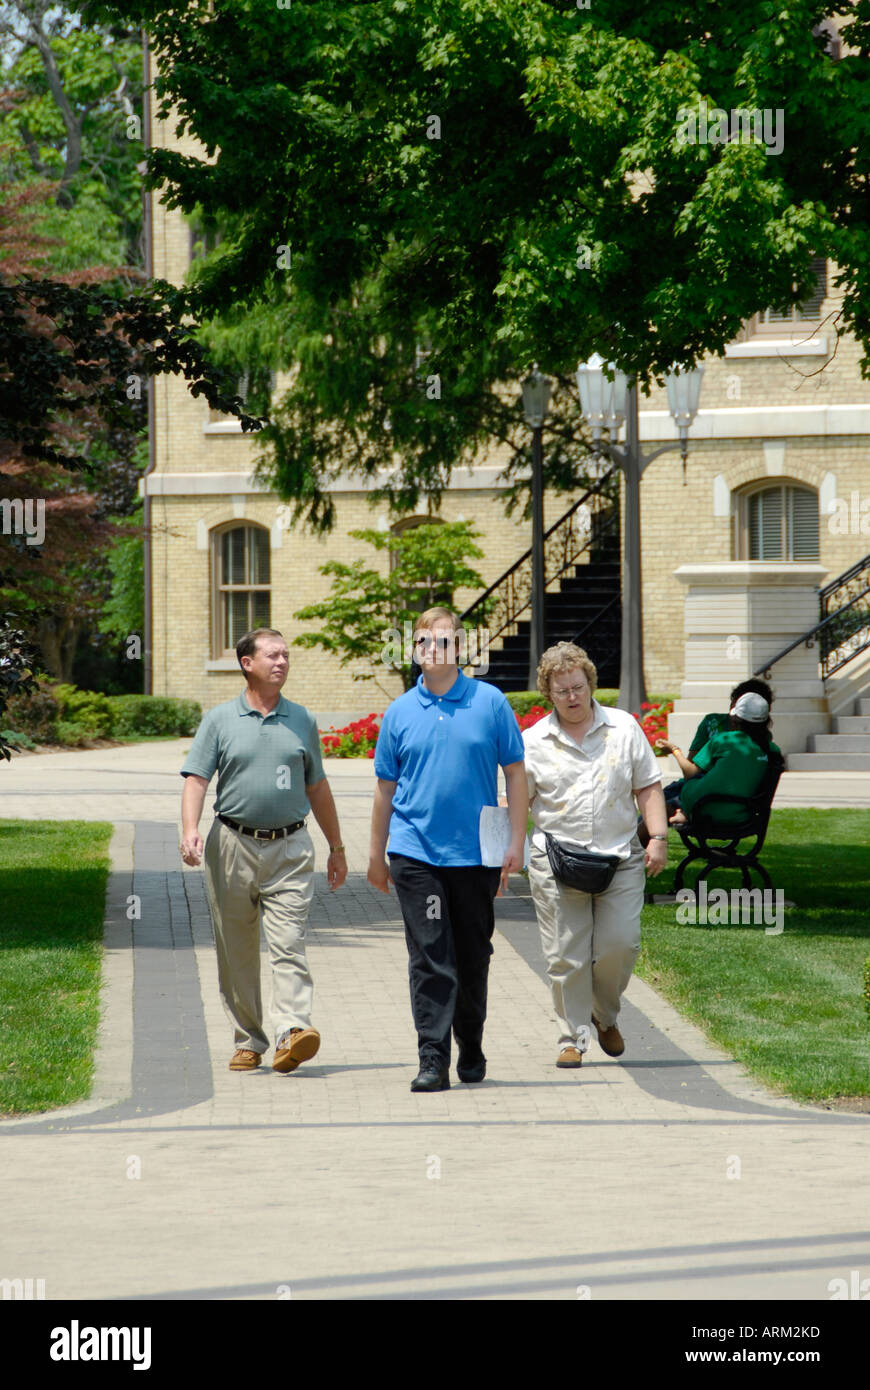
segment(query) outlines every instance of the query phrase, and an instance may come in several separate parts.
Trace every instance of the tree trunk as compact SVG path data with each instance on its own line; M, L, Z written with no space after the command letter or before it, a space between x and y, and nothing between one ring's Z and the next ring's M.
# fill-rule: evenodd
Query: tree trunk
M79 639L83 625L81 621L75 618L58 616L44 618L39 624L37 630L37 639L41 648L47 672L56 680L69 683Z

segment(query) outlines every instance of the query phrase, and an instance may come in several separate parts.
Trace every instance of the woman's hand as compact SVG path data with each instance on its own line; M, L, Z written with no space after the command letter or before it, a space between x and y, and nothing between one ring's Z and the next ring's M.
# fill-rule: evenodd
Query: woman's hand
M504 857L500 877L500 893L506 893L509 874L521 871L523 867L525 837L518 843L513 840Z
M672 754L675 746L667 739L662 737L660 737L655 740L654 748L668 754Z
M668 855L667 840L651 839L648 844L645 851L645 864L647 872L650 877L656 876L666 867Z

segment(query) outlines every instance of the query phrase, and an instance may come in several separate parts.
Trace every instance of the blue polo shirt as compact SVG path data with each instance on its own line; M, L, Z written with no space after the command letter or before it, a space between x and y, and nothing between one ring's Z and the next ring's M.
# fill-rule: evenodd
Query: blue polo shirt
M193 774L208 780L218 771L216 812L256 829L275 829L304 819L311 809L305 790L324 778L320 740L316 720L306 708L281 696L274 710L264 716L249 705L243 692L238 698L216 706L204 716L182 769L182 776Z
M388 851L442 866L472 866L480 864L479 821L481 807L497 805L497 768L524 760L524 746L516 718L504 695L491 684L469 678L459 671L454 685L440 697L427 690L421 675L415 687L396 700L385 712L377 743L373 770L379 779L397 782L389 831Z

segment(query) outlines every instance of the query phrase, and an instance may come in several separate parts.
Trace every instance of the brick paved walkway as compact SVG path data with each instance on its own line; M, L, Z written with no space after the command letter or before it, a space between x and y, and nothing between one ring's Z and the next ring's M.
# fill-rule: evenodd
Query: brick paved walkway
M416 1097L407 1088L416 1069L403 936L396 901L378 894L363 880L371 792L363 770L332 766L352 873L347 888L330 896L321 877L309 932L316 1022L324 1037L319 1057L290 1075L229 1073L231 1035L220 1005L202 874L179 866L177 825L160 814L169 791L155 791L156 817L118 820L108 907L104 1024L93 1099L79 1107L0 1125L0 1276L45 1278L47 1298L273 1298L291 1290L293 1298L575 1298L580 1285L594 1298L826 1299L829 1280L870 1271L865 1118L802 1107L771 1097L636 978L621 1021L629 1044L623 1062L608 1059L594 1042L581 1072L559 1072L553 1067L556 1033L531 904L520 890L500 902L486 1041L491 1073L483 1085ZM114 811L121 757L105 772L86 768L90 815ZM176 745L154 745L148 764L128 758L127 779L177 777ZM48 787L27 806L30 816L50 815ZM140 919L125 917L130 893L141 899Z

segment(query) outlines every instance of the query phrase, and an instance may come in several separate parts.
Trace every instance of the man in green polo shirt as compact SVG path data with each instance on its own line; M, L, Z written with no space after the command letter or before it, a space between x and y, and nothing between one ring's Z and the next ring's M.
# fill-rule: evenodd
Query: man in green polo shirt
M720 792L728 795L750 798L758 793L771 766L783 764L781 750L772 742L769 726L770 703L757 693L745 693L736 700L729 715L729 729L716 733L695 755L692 763L680 756L680 765L688 774L680 796L680 810L670 819L673 826L685 823L700 799ZM745 807L727 801L711 800L702 809L704 817L717 823L724 828L739 824L746 816Z
M289 671L289 653L281 633L264 627L244 634L235 649L248 686L237 698L215 707L204 716L183 769L181 856L186 864L197 865L204 856L207 890L214 929L221 997L234 1028L236 1050L229 1064L231 1071L255 1070L270 1045L263 1027L260 982L259 928L261 919L270 957L273 990L272 1013L277 1040L272 1069L287 1073L317 1053L321 1036L311 1025L313 985L305 953L305 929L313 893L314 845L304 823L310 809L330 845L327 874L331 891L345 883L347 867L332 793L323 772L320 739L314 716L304 707L280 695ZM198 829L208 782L218 772L216 817L204 846Z

